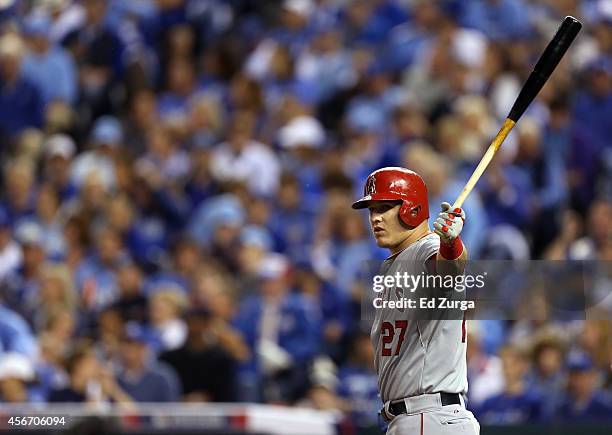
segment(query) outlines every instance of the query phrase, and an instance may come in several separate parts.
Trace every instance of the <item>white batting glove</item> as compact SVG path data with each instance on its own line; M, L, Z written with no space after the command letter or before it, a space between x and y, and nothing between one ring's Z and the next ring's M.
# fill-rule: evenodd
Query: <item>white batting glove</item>
M435 230L435 233L439 235L442 243L449 244L453 242L460 234L463 228L465 217L464 209L458 208L451 210L451 205L447 202L443 202L441 205L442 212L438 216L433 225Z

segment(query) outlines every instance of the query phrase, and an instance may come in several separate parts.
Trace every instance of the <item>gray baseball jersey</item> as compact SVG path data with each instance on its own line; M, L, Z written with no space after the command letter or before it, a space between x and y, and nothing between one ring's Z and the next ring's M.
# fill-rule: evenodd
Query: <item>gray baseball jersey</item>
M371 333L371 337L375 351L375 367L378 374L379 389L383 402L423 394L440 392L457 393L467 393L466 341L464 320L448 320L444 309L435 311L436 319L427 319L422 310L405 308L378 308L376 312ZM439 236L433 233L424 237L398 254L387 259L381 267L380 275L408 274L415 276L426 274L426 261L438 252L440 241ZM413 293L408 289L397 287L393 289L386 288L380 295L384 300L395 301L405 298L429 298L438 292L433 289L418 287ZM450 289L445 295L452 299L457 292ZM462 294L455 297L462 298Z

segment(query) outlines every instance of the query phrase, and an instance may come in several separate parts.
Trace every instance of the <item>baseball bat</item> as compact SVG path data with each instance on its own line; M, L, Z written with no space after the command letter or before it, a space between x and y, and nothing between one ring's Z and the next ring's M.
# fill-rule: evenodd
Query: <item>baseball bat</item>
M502 126L458 197L451 208L461 207L500 147L514 126L546 82L570 46L581 29L582 25L576 18L567 15L540 57L533 70L528 77Z

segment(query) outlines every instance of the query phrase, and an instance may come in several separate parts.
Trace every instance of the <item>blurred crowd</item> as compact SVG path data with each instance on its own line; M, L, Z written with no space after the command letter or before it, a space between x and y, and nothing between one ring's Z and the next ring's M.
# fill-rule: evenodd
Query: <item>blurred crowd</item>
M6 402L115 402L123 406L165 401L266 402L342 410L359 426L376 425L379 402L367 328L361 324L359 304L364 261L386 257L370 237L366 216L349 209L368 173L382 166L407 166L422 175L429 187L431 216L442 201L453 201L495 134L542 50L565 15L572 14L585 23L581 35L506 142L464 206L468 217L462 236L472 259L612 260L612 168L612 0L9 0L0 2L0 150L2 178L0 205L0 399ZM515 424L553 419L573 421L612 419L611 380L612 333L609 320L561 323L528 319L470 321L470 404L483 424Z

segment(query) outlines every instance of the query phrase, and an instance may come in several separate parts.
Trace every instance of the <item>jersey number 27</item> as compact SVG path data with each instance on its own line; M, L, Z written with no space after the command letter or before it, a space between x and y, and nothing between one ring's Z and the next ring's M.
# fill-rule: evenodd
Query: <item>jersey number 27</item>
M389 322L383 322L381 326L381 331L380 331L382 339L381 356L399 355L399 352L403 343L408 325L408 321L404 320L397 320L393 323ZM462 330L461 342L466 343L466 320L464 315L461 326ZM392 344L396 333L396 330L399 331L399 336L397 344L394 352Z

